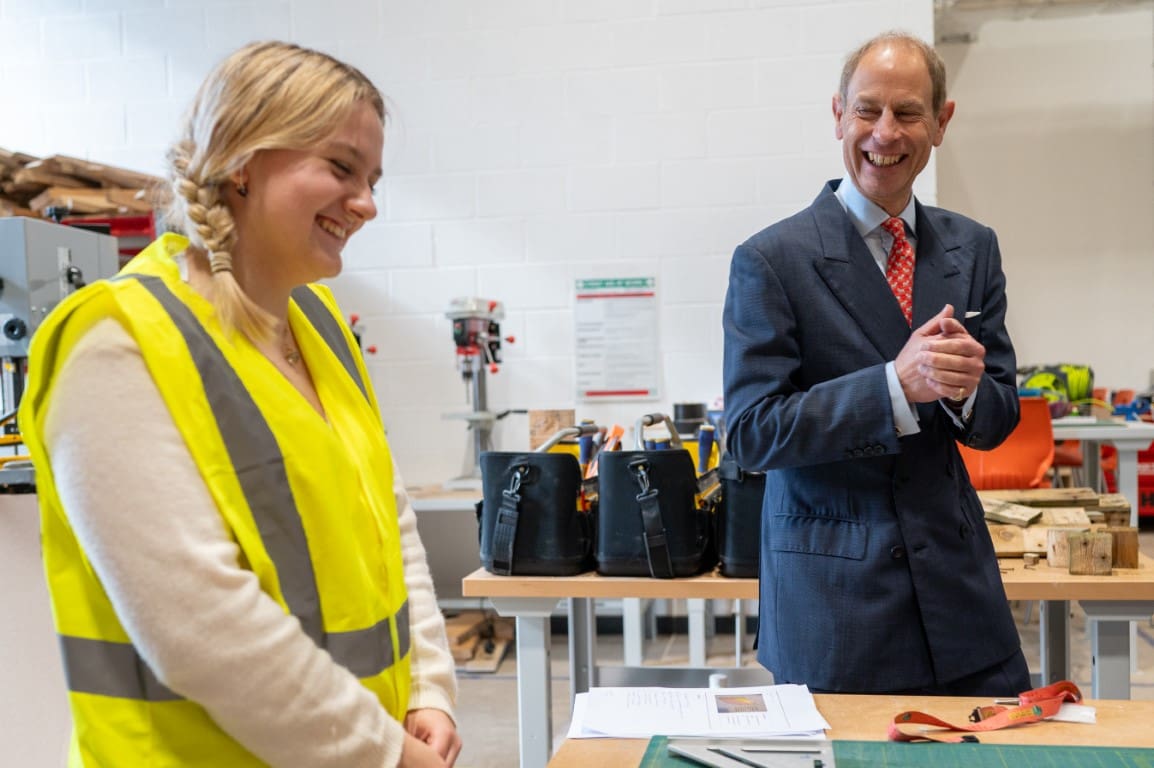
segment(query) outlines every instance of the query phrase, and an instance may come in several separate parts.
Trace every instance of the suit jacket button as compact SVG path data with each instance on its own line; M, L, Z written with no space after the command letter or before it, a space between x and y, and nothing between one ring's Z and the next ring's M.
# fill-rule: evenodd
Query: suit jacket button
M891 548L890 550L890 554L893 559L898 560L905 558L906 554L906 549L902 546L898 545Z

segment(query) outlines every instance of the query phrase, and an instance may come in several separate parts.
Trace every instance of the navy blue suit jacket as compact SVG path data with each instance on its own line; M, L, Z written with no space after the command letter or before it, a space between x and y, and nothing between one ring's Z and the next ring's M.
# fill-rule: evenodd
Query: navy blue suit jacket
M981 449L997 446L1019 421L1014 352L1005 326L1005 283L995 232L963 216L917 203L917 247L913 297L913 327L919 327L950 303L960 321L968 311L980 314L963 321L970 334L986 347L986 371L979 385L971 419L959 429L937 401L918 405L920 433L897 437L883 366L896 358L911 333L877 263L834 194L838 182L830 182L809 208L754 235L734 252L724 313L724 380L729 449L742 468L766 472L761 555L759 659L781 681L846 692L901 691L955 680L1009 658L1020 646L979 502L954 441Z

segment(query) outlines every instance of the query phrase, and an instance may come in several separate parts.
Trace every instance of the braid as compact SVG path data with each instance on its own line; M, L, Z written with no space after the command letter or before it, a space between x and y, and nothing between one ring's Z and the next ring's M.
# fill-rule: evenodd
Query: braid
M189 140L177 143L169 153L173 171L174 205L183 208L183 216L191 241L203 247L208 254L213 286L212 300L222 326L226 331L239 330L254 341L268 336L273 330L274 320L244 293L232 272L233 264L231 249L236 241L235 219L220 197L218 185L213 183L198 183L189 172L190 165Z

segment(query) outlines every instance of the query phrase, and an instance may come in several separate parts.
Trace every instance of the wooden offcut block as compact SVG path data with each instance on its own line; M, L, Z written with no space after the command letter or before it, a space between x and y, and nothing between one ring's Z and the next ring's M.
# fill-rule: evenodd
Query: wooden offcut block
M985 520L1019 526L1024 528L1040 518L1043 510L998 499L991 499L981 498Z
M1040 560L1040 555L1032 552L1027 552L1023 554L1024 567L1033 568L1037 566Z
M1023 553L1036 553L1043 556L1047 553L1049 527L1037 525L1033 525L1023 530Z
M1099 494L1088 488L1040 488L1030 489L982 490L978 494L981 499L996 499L1034 507L1084 507L1093 506L1099 502Z
M500 665L506 653L511 641L506 639L486 638L478 646L476 654L472 659L462 664L460 668L469 672L496 672Z
M1088 507L1088 509L1100 511L1105 515L1105 522L1108 526L1117 527L1130 525L1131 507L1129 502L1123 494L1104 494L1099 497L1097 504Z
M558 410L529 410L528 417L530 434L529 441L530 450L535 450L544 443L558 431L576 424L574 409L560 409Z
M1112 554L1113 538L1110 533L1102 531L1087 532L1070 534L1068 538L1069 560L1068 572L1073 575L1110 575L1112 571Z
M1070 544L1069 540L1072 535L1083 533L1085 529L1077 528L1048 528L1047 533L1047 546L1046 550L1047 562L1050 567L1068 568L1070 560Z
M466 661L474 657L478 645L487 631L489 624L487 617L480 611L467 611L456 615L446 617L446 633L452 655L455 661Z
M1023 530L1028 530L1015 525L1000 524L996 525L987 524L992 543L997 557L1017 557L1022 555L1024 551Z
M1138 529L1130 526L1110 527L1105 530L1113 537L1112 563L1115 568L1138 568L1139 544Z
M1077 527L1090 525L1091 521L1085 509L1081 507L1054 507L1037 510L1041 513L1037 523L1043 525L1061 527Z

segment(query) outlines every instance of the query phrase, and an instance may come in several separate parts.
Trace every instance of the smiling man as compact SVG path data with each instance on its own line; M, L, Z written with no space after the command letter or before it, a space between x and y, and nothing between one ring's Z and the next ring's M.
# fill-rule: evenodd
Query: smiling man
M832 108L847 175L829 183L808 208L755 234L734 252L724 314L724 375L729 450L745 470L766 472L761 553L759 659L781 683L803 683L822 691L1009 696L1029 689L1029 677L980 506L955 442L984 450L1000 444L1019 421L1014 352L1005 327L1005 281L994 231L960 215L923 205L912 194L914 182L942 141L956 105L946 99L944 64L931 47L910 35L888 32L869 41L848 57Z

